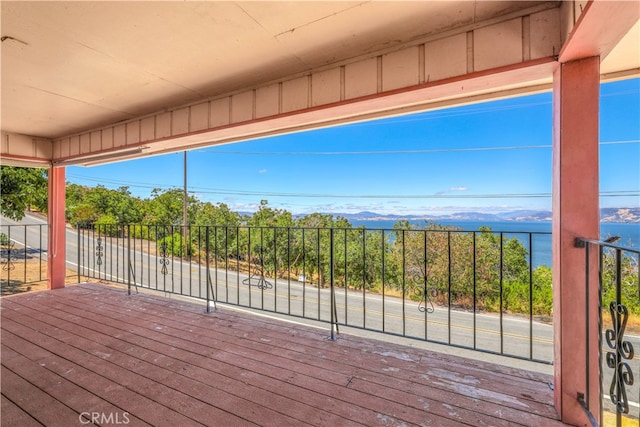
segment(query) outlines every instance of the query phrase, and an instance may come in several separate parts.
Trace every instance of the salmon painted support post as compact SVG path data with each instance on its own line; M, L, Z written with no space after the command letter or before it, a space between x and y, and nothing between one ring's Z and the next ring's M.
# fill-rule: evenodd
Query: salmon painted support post
M582 59L560 63L553 76L553 229L552 239L553 259L554 382L555 404L563 422L575 425L589 425L589 416L579 401L579 395L588 395L590 400L586 404L592 414L600 414L600 404L598 386L598 288L597 253L590 264L595 269L586 274L584 250L575 246L576 238L599 239L599 159L598 147L599 131L599 56ZM585 281L589 277L589 293L585 296ZM585 317L591 312L589 324L585 329ZM589 353L589 362L584 356ZM586 392L589 386L591 393Z
M65 167L52 167L48 169L48 265L47 273L49 289L53 289L64 288L65 284L66 268L66 233L65 210Z

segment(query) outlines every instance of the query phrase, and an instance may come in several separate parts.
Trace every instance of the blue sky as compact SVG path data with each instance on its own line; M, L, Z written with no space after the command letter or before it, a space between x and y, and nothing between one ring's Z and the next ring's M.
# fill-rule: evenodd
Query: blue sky
M551 209L552 116L551 92L529 96L349 125L196 150L188 152L188 189L198 199L214 203L222 202L239 211L254 211L264 198L274 207L283 208L295 213L372 211L381 213L438 214L465 211L498 212L523 209ZM601 87L600 147L600 175L601 207L640 207L640 78L607 83ZM133 195L148 198L153 188L183 188L183 153L165 155L92 167L67 167L67 181L91 187L101 183L110 189L128 185Z

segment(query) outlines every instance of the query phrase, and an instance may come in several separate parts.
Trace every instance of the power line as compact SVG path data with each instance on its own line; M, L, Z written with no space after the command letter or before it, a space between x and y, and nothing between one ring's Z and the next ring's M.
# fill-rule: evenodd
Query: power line
M303 198L346 198L369 199L499 199L522 198L550 198L552 193L521 193L489 194L413 194L406 195L390 194L341 194L319 193L301 193L271 192L197 187L192 186L188 193L195 194L209 194L243 196L280 197ZM640 196L640 192L635 190L618 190L614 191L604 191L600 193L600 197L625 197ZM127 186L124 182L112 180L86 178L74 175L69 176L91 181L111 183L117 185ZM143 185L132 185L129 186L142 188L163 188L163 186ZM178 186L165 186L164 188L176 188Z
M387 155L410 154L450 153L463 152L498 151L528 150L531 149L550 149L553 145L529 145L525 146L482 147L449 148L416 150L389 150L367 151L338 151L316 152L295 152L291 151L285 152L263 151L216 151L211 149L203 150L203 152L227 155L258 155L263 156L267 155L284 156L317 156L356 155ZM600 145L610 145L631 144L640 143L640 140L623 140L619 141L612 141L600 142Z
M379 194L341 194L289 193L267 192L236 191L232 190L200 190L191 192L194 193L243 196L281 197L306 198L343 198L366 199L501 199L524 198L552 198L552 193L521 193L489 194L429 194L415 195ZM600 197L623 197L640 196L640 192L636 191L617 191L615 192L601 192Z
M226 151L214 152L217 154L249 155L258 155L262 156L267 155L298 156L305 156L314 155L325 156L348 155L387 155L410 154L448 153L482 151L498 151L521 150L530 149L551 148L551 145L538 145L534 146L518 146L496 147L482 147L460 148L429 149L427 150L392 150L370 151L342 151L320 152L272 152L267 151L263 152L247 151Z

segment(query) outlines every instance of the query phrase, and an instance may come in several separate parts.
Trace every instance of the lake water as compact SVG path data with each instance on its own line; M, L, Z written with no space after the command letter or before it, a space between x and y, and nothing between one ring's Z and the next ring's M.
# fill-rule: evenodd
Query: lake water
M532 238L532 262L534 267L541 265L551 266L552 255L551 250L551 222L526 222L514 221L492 222L470 221L441 220L436 223L443 225L456 227L466 231L476 231L483 226L488 226L495 232L504 232L507 238L517 237L528 250L529 238L527 234L521 234L532 232ZM601 223L601 238L605 239L612 236L620 236L621 238L616 244L636 249L640 248L640 224L634 223ZM364 226L369 229L391 229L397 221L391 220L351 220L353 227ZM414 220L409 223L421 225L426 223L422 220Z

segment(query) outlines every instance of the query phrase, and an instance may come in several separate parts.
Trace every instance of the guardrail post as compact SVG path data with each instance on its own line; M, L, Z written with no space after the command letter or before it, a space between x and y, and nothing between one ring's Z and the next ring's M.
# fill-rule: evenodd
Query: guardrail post
M207 280L206 287L206 313L211 313L211 307L210 303L211 299L210 285L211 287L210 268L210 245L209 236L210 227L207 225L205 235L205 249L206 265L207 277L206 282Z
M130 224L128 224L127 227L127 259L128 263L127 279L128 295L131 295L131 241L130 243L131 237L130 228Z
M77 283L81 283L81 247L80 249L81 241L81 230L79 225L76 226L77 234L77 270L78 274ZM40 226L40 238L42 238L42 226ZM40 248L42 248L42 245L40 245Z
M335 282L334 259L334 230L332 227L330 230L330 295L331 301L330 305L331 317L331 334L330 338L333 342L337 340L337 311L335 300ZM320 283L317 284L320 286Z

